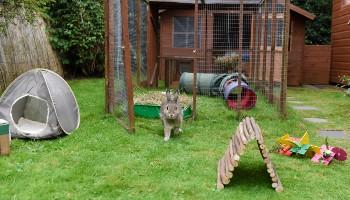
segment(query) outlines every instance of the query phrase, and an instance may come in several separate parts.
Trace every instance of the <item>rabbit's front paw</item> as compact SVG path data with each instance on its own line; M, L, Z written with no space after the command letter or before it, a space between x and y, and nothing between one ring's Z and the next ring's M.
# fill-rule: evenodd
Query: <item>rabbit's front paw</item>
M165 142L169 141L170 137L168 136L166 136L165 138L164 136L164 140Z
M180 128L176 128L174 131L175 134L179 134L183 132L184 131Z

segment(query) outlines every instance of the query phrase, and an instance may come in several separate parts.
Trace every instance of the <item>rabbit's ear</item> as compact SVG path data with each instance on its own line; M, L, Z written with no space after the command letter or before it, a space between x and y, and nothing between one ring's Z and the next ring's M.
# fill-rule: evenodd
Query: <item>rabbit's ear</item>
M166 91L166 95L167 101L171 101L171 92L168 88Z
M180 93L179 90L176 90L176 91L174 95L174 101L177 102L178 101L179 93Z

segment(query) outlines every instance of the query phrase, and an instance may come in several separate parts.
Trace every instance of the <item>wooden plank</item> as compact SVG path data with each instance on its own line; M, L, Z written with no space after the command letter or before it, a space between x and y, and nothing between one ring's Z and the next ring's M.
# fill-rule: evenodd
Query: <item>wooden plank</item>
M243 30L244 16L243 12L244 8L244 4L243 0L240 0L240 8L239 27L239 55L238 74L238 88L240 88L242 83L242 79L243 63L243 59L242 61L243 55ZM238 100L237 113L238 111L237 117L240 118L241 112L241 104L242 98L241 93L238 93Z
M131 133L135 131L135 123L134 112L133 93L133 89L132 80L133 79L129 77L132 77L131 64L131 51L129 34L128 17L128 2L126 1L121 1L121 5L122 27L122 31L124 50L124 60L125 72L125 76L130 78L126 78L126 87L128 103L128 108L129 128L129 132Z
M142 53L141 42L142 38L141 33L141 2L140 0L136 0L136 18L135 22L136 26L136 47L137 45L136 52L136 68L137 68L136 72L137 84L140 85L141 81L141 76L142 58Z
M262 80L264 81L266 80L266 76L267 58L267 44L268 24L268 1L264 1L264 11L265 15L264 20L264 32L263 37L264 35L263 48L263 57L262 76ZM263 89L263 93L265 96L265 89Z
M198 61L198 57L199 55L197 51L198 51L198 14L199 16L198 7L198 0L195 0L195 4L194 23L194 49L193 53L195 54L194 57L194 63L193 68L194 66L193 73L193 84L192 88L193 98L193 106L192 104L193 110L193 119L197 118L196 117L197 107L197 77Z
M224 189L224 186L221 180L220 171L221 167L220 169L221 163L219 159L218 163L217 172L217 189L220 190Z
M248 131L247 125L248 121L247 123L247 119L246 117L243 121L243 132L244 136L247 140L247 142L250 142L251 138L252 139L250 134L249 133L249 129Z
M275 56L276 38L276 0L272 0L272 7L271 32L271 43L270 62L269 83L269 95L268 97L269 103L273 103L274 97L274 80L275 60ZM305 11L301 9L299 9L301 10L297 9L297 11ZM293 7L290 8L293 9Z
M228 178L232 178L233 176L232 171L234 170L234 166L232 165L230 159L231 161L229 154L228 150L227 150L224 156L226 167L226 175Z
M286 102L287 92L287 80L288 60L289 56L288 55L289 38L290 26L290 10L289 8L290 4L290 0L285 0L285 15L284 20L285 20L283 50L283 62L281 75L281 79L282 85L281 84L280 104L280 111L283 118L287 118L287 106Z
M106 113L110 113L109 94L109 71L109 53L110 55L109 48L109 22L108 24L109 18L109 0L104 0L104 23L105 27L104 46L105 55L104 59L105 79L105 111Z
M223 159L220 159L220 172L221 182L225 185L227 185L230 181L226 175L225 163Z
M249 140L249 139L246 138L244 134L244 124L242 121L239 125L239 136L244 145L244 146L248 144Z

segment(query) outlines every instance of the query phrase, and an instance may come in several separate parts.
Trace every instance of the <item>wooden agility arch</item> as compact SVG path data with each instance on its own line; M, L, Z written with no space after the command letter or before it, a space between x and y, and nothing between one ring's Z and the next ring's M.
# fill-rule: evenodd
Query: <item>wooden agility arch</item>
M278 192L283 192L283 187L275 167L272 162L267 149L265 145L262 133L260 128L257 124L253 118L246 117L239 125L239 126L229 142L229 145L223 157L218 161L217 176L217 189L224 189L224 186L229 184L233 175L235 169L238 165L241 157L247 144L252 140L256 140L258 147L263 159L272 182L272 187Z

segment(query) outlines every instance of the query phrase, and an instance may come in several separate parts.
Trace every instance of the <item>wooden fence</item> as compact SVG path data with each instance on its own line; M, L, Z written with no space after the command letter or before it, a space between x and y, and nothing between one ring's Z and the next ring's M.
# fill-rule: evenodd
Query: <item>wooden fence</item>
M63 74L63 70L59 61L49 42L45 29L45 24L42 19L38 19L34 24L30 24L16 20L8 28L4 33L0 33L0 91L2 91L17 77L21 74L29 70L36 68L45 68L56 72L61 75Z
M305 45L304 50L304 63L302 76L303 84L329 84L330 80L330 76L331 56L331 46L329 45Z

